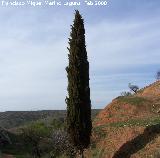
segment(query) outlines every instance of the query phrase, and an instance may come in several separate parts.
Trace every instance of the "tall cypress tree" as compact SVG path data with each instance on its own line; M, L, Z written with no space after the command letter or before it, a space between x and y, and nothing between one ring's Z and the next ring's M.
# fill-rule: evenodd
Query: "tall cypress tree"
M66 68L68 80L68 97L66 98L67 108L67 129L70 137L73 144L81 153L83 156L83 150L89 146L92 127L91 116L91 103L90 98L89 77L89 63L87 58L87 54L85 42L85 35L84 22L78 10L76 10L75 15L75 17L73 25L71 25L71 31L69 41L69 49L68 47L69 52L68 56L69 60L69 66L67 67Z

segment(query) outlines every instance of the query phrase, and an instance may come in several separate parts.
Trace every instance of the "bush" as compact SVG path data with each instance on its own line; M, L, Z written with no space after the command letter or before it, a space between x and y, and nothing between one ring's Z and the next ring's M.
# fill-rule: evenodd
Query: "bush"
M40 158L42 154L42 151L40 147L40 143L43 139L48 138L49 138L49 137L51 133L51 129L46 126L45 125L43 122L35 122L37 123L33 123L23 128L21 128L21 135L23 139L25 144L28 146L29 146L29 150L30 154L31 154L35 157L36 157Z
M70 143L69 138L67 132L61 130L57 130L55 131L54 131L52 135L52 139L53 149L51 153L51 157L53 157L53 158L57 156L59 156L63 153L64 153L70 157L73 157L74 158L76 154L76 150L75 149Z
M67 132L64 131L65 125L64 120L61 120L53 119L48 122L40 121L34 122L20 129L22 138L23 138L24 142L25 145L29 154L36 158L45 157L49 158L53 158L61 156L65 154L65 155L69 155L69 157L75 157L75 152L74 148L70 145L68 137Z
M131 92L129 92L123 91L125 92L121 92L121 96L131 96L132 95Z

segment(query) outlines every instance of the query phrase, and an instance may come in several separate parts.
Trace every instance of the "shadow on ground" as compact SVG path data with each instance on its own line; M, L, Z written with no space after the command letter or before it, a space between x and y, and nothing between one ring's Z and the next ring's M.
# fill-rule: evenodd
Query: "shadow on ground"
M155 138L156 138L157 135L160 134L160 124L156 125L153 125L146 128L143 133L139 135L130 141L129 141L122 145L119 149L114 155L112 158L130 158L132 154L133 154L144 148L145 146Z

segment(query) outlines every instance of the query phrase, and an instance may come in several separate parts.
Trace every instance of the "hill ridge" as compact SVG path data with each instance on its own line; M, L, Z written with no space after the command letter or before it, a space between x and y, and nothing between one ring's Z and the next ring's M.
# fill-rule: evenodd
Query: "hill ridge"
M114 99L102 110L100 112L95 119L93 123L94 129L94 137L96 144L96 148L92 152L97 149L101 149L101 158L140 158L151 157L155 158L159 151L158 146L160 146L160 132L157 132L157 130L160 130L160 114L158 111L160 108L159 100L160 102L160 81L157 81L139 90L137 93L130 96L120 96ZM149 136L150 139L148 141ZM149 133L151 136L150 138Z

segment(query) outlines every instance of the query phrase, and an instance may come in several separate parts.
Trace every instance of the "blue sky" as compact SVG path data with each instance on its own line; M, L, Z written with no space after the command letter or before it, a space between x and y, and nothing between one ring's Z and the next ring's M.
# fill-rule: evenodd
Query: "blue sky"
M158 0L109 0L108 5L99 7L82 5L77 7L54 6L50 7L47 6L35 7L28 6L18 7L9 6L11 7L0 6L0 111L17 110L31 110L54 109L66 109L65 98L67 94L67 79L65 69L68 63L67 58L68 52L66 48L68 45L68 39L70 31L70 26L73 22L74 14L74 10L78 8L83 17L85 22L87 51L90 64L90 81L92 108L104 108L111 100L122 92L128 90L128 83L137 84L140 88L155 81L155 77L156 71L160 69L160 29L160 1Z

